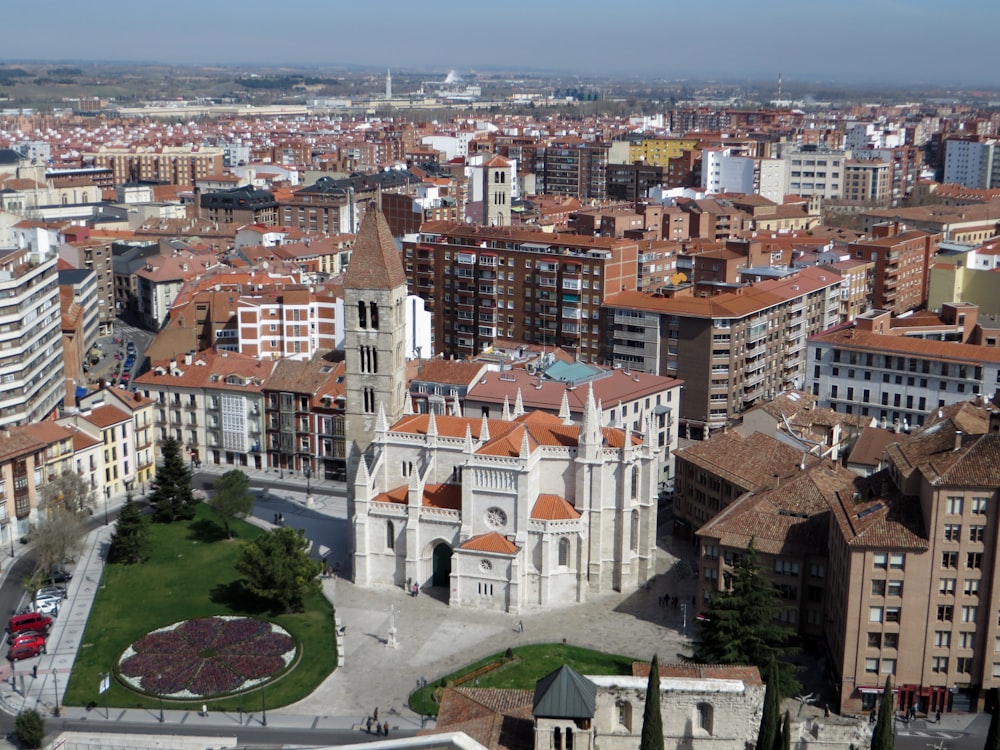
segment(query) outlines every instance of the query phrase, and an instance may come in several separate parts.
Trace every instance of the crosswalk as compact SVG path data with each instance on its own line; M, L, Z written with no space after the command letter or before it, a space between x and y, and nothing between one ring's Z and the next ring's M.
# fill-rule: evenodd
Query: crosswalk
M933 731L909 730L900 730L895 733L899 736L907 736L922 737L934 739L954 740L963 736L963 734L955 732Z

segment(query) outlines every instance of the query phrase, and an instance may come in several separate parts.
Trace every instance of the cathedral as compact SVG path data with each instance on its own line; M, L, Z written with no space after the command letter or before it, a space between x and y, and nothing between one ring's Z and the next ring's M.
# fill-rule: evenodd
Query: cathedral
M345 278L346 436L350 447L348 497L354 582L362 586L442 587L450 605L516 613L539 607L584 602L590 594L636 589L651 579L655 571L658 449L652 442L626 430L602 426L592 391L580 424L570 421L567 403L559 416L508 408L501 419L411 413L406 388L404 353L406 280L400 257L381 212L371 208L365 215Z

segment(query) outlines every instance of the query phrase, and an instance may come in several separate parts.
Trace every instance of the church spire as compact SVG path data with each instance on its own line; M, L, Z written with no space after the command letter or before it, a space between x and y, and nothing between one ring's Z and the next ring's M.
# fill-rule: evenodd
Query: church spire
M570 408L568 402L568 391L564 390L562 396L559 414L558 415L562 421L562 425L568 425L572 423Z
M484 412L482 418L479 435L478 437L481 442L488 442L491 438L489 429L488 418Z
M407 283L406 275L390 229L381 211L374 204L368 206L361 223L352 251L351 258L344 276L343 284L345 288L371 290L389 290L400 286L405 287Z

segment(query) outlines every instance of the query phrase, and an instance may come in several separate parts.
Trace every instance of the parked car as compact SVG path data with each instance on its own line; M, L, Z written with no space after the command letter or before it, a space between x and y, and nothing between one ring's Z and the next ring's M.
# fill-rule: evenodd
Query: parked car
M134 356L136 353L136 347L133 341L129 341L126 346L127 353Z
M64 584L69 582L72 578L72 574L70 571L62 570L53 570L44 580L44 584L47 585Z
M37 593L39 597L54 597L58 596L60 598L65 599L69 596L65 587L50 585L49 586L45 586L39 589Z
M59 610L64 600L59 596L55 597L36 597L35 602L35 607L36 611L44 615L49 615L58 616Z
M6 631L9 634L18 634L23 632L32 631L43 633L47 633L51 627L53 622L52 618L39 612L29 612L29 613L13 616L9 619Z
M46 638L37 635L32 637L17 640L11 645L8 654L8 659L12 661L34 657L46 652Z
M9 645L12 646L22 642L29 641L39 637L45 638L44 634L36 632L27 632L16 635L10 642Z

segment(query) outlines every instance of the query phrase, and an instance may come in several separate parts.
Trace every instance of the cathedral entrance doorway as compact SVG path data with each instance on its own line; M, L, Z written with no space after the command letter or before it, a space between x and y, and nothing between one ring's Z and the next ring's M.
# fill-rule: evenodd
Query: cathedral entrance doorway
M447 544L442 542L435 546L433 552L433 568L431 585L435 587L449 587L450 583L452 548Z

